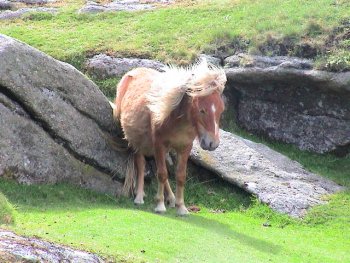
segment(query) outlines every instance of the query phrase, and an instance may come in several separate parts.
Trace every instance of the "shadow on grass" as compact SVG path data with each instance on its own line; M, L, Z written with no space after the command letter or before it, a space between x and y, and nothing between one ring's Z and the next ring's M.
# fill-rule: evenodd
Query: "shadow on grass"
M0 191L8 198L9 202L13 204L20 209L29 210L51 210L55 211L60 210L66 211L73 210L78 210L105 207L113 208L117 207L124 208L135 208L130 198L123 197L117 198L113 196L83 189L75 186L63 184L51 185L25 185L16 183L16 182L0 178ZM229 185L225 185L220 181L199 182L196 178L188 183L185 194L186 198L186 203L190 205L194 204L205 207L209 209L223 209L227 211L233 211L250 206L251 200L249 195ZM145 188L147 195L145 199L145 205L141 208L144 210L152 211L154 203L154 198L156 191L156 180L152 180L152 182L147 184Z
M232 229L230 225L220 222L216 220L203 217L199 215L191 214L187 217L178 217L171 214L167 214L166 217L173 220L178 220L182 222L185 222L191 225L198 227L203 228L210 231L214 234L218 234L223 237L231 239L235 239L247 246L260 251L266 253L278 254L281 250L281 246L274 244L273 243L240 233Z

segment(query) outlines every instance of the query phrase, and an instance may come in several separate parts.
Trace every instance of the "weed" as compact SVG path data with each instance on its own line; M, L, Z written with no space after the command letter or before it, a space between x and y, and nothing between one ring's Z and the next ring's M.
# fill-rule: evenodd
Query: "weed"
M15 220L15 212L14 207L10 204L5 196L0 192L0 225L3 224L13 224Z

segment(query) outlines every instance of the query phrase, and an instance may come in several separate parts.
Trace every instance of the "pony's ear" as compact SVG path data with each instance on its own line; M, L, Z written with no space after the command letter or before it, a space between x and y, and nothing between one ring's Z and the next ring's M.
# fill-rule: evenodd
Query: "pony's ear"
M209 83L209 86L214 87L218 87L219 85L219 83L216 79L212 81Z
M202 58L198 63L196 67L195 68L194 74L196 75L197 74L204 74L202 73L208 71L208 63L206 58Z

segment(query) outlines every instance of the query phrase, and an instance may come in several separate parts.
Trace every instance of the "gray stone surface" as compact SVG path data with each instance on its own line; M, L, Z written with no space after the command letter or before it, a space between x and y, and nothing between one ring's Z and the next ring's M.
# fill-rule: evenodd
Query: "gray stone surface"
M34 7L30 8L22 8L15 11L8 10L0 12L0 20L3 20L16 19L20 18L27 14L32 13L40 12L41 13L47 13L54 14L58 12L57 8L39 7Z
M10 10L14 8L14 4L12 2L5 0L0 0L0 10Z
M311 60L292 57L280 56L273 57L259 56L253 56L242 53L236 55L230 56L224 59L224 63L226 68L239 67L254 67L263 68L275 66L279 66L281 68L308 69L310 69L313 67L313 63Z
M85 262L94 263L100 263L104 262L102 259L95 255L87 252L76 250L60 245L34 238L21 237L12 232L6 230L0 229L0 257L3 261L1 262L48 262L52 263L71 262L81 263Z
M319 153L334 152L340 155L345 155L350 150L350 72L336 73L313 70L311 61L294 58L279 57L271 58L243 55L226 58L225 63L228 84L224 94L229 98L228 108L234 115L240 126L256 134L261 134L277 140L297 145L301 149Z
M106 12L127 11L132 11L149 10L153 9L157 7L157 4L170 4L174 2L175 1L167 0L150 0L146 1L138 0L117 0L110 3L104 5L96 3L97 2L91 1L87 1L85 6L84 6L80 9L79 9L78 13L95 13Z
M56 0L10 0L13 2L18 2L23 3L29 5L43 5L51 3L54 3L58 1Z
M73 67L65 63L60 62L25 44L0 34L0 123L0 143L1 147L0 158L0 176L7 176L26 183L51 183L67 181L103 192L116 193L120 190L121 183L111 180L112 176L123 179L125 170L127 154L116 151L111 142L111 138L120 132L113 120L111 107L108 101L96 85Z
M200 54L198 58L201 59L206 59L208 62L213 64L217 66L221 66L222 62L221 64L221 59L217 57L212 56L205 54Z
M165 65L157 61L147 59L131 58L116 58L108 56L104 54L100 54L95 56L87 61L85 66L88 73L93 76L99 79L102 79L114 77L122 77L125 73L134 68L139 67L145 67L152 68L157 70L161 70Z
M227 132L220 130L221 144L214 152L203 151L196 141L191 153L191 160L197 164L206 168L217 174L225 180L236 185L257 196L259 200L267 204L273 209L279 212L288 214L295 217L301 217L306 213L307 209L315 205L324 203L324 197L335 192L342 190L342 188L333 182L311 173L302 168L300 164L274 151L267 146L249 141Z

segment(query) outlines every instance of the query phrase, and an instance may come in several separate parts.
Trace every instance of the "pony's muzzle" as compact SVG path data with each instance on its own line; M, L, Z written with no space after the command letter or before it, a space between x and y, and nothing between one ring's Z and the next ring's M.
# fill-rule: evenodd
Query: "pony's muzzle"
M209 136L205 136L201 138L200 139L200 145L203 150L214 151L219 145L219 139L215 140L213 139Z

